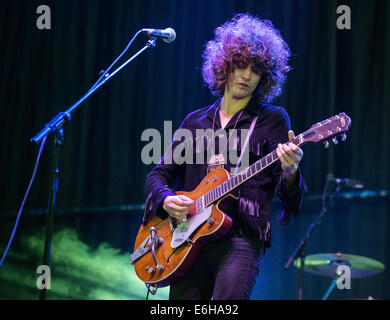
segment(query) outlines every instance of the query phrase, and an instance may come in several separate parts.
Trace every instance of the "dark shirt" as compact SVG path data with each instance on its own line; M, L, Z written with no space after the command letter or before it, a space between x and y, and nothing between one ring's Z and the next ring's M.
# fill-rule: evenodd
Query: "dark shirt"
M233 225L230 234L234 236L241 236L262 241L265 247L269 247L271 242L271 227L270 220L271 208L274 192L279 195L281 207L281 213L278 218L279 223L283 225L287 224L291 216L298 213L304 191L306 187L299 169L294 185L288 187L284 185L280 160L276 162L242 184L238 188L239 199L226 213L233 219ZM162 207L163 201L167 196L175 195L175 191L191 191L196 188L207 173L208 164L206 160L201 164L195 164L196 157L205 152L204 159L206 159L206 147L200 147L195 144L196 129L211 129L214 122L214 130L221 129L218 107L219 99L216 103L190 113L184 120L181 127L191 131L192 139L188 142L192 144L193 163L177 164L173 161L167 161L168 157L166 152L158 165L147 175L145 189L147 198L143 220L144 224L150 215L158 214L167 216ZM240 115L241 111L237 112L230 120L224 129L229 134L229 129L249 129L252 120L258 113L259 116L248 144L249 154L249 164L252 164L277 148L278 143L284 143L288 141L288 132L290 128L290 121L287 112L281 107L257 103L251 100ZM230 171L235 168L235 164L230 163L229 150L237 149L239 157L242 143L238 133L235 139L229 140L226 169ZM222 152L225 146L225 142L219 145L219 139L216 139L215 153ZM184 140L173 141L170 150L175 150Z

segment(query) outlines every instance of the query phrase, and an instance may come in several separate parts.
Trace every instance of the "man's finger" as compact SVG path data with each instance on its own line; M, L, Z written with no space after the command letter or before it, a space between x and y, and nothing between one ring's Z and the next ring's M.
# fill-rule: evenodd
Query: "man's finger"
M301 156L303 156L303 150L299 147L293 143L291 142L287 144L289 145L288 146L297 154Z
M171 216L177 219L182 220L185 218L186 218L187 214L186 213L182 213L175 211L176 212L171 212L170 215Z
M282 166L289 166L293 164L295 162L289 156L286 152L282 153L283 152L283 148L281 151L279 147L276 151L277 151L277 153L278 157L282 164Z
M285 151L284 145L282 145L277 149L277 153L279 158L281 162L283 167L292 166L297 166L300 161L300 159L303 157L297 152L295 152L290 149L290 151L286 150Z
M293 140L295 137L295 135L293 131L291 130L289 130L288 133L289 140Z
M176 197L172 199L172 202L177 205L180 206L189 207L193 204L193 200L190 199L190 201L184 200L180 199L182 198Z
M298 146L291 142L287 144L289 148L290 147L294 152L297 152L299 148Z
M297 160L297 153L295 153L295 152L289 145L285 144L283 144L282 147L283 151L284 149L285 155L286 155L293 159ZM283 157L283 154L282 155Z
M188 202L193 203L194 201L190 198L184 195L179 195L178 197L182 200L186 202Z
M172 210L174 210L182 213L186 211L187 209L188 211L188 207L184 207L176 204L172 202L167 206L167 207Z
M291 150L293 152L288 154L295 156L293 157L299 160L303 157L303 150L294 144L293 143L289 143L288 146Z

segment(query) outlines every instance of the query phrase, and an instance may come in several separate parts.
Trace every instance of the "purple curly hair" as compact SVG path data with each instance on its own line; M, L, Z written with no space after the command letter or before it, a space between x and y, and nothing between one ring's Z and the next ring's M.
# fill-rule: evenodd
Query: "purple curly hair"
M268 103L272 101L282 93L282 86L286 79L286 73L291 69L288 65L288 60L290 56L290 49L277 30L269 20L265 20L246 14L237 14L231 19L226 22L215 30L215 40L207 42L203 55L202 75L205 82L214 95L219 96L224 95L225 84L229 75L232 73L235 68L244 68L251 65L253 71L262 76L258 86L254 92L255 98L259 101Z

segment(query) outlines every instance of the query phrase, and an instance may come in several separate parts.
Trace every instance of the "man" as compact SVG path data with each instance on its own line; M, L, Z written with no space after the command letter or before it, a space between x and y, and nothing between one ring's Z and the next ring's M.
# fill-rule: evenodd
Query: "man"
M281 201L282 212L278 219L281 224L287 224L291 215L297 214L305 187L298 165L303 155L302 150L293 144L284 142L294 139L294 133L290 129L290 121L285 109L268 104L281 93L281 88L289 69L287 62L290 55L289 48L280 35L270 22L245 14L240 14L216 29L216 39L208 42L203 55L204 60L202 74L212 93L221 97L213 105L197 110L188 115L180 127L190 130L195 135L196 129L249 130L253 120L255 125L246 150L240 149L243 144L240 137L234 142L228 137L226 144L222 143L216 144L212 157L206 160L211 161L221 154L225 169L230 171L238 165L229 161L230 157L223 158L223 152L227 149L227 154L233 150L248 152L251 164L276 149L279 161L242 184L239 188L239 199L226 213L232 218L233 224L229 234L206 245L184 277L170 286L170 299L249 299L259 271L260 260L266 249L270 247L271 233L270 217L273 194L277 192ZM145 189L147 196L144 221L152 214L167 215L179 219L185 219L193 200L183 195L176 196L175 191L192 191L199 184L213 163L186 163L180 164L167 161L164 156L161 161L147 176ZM205 151L194 148L194 156ZM178 143L174 141L170 147L174 150Z

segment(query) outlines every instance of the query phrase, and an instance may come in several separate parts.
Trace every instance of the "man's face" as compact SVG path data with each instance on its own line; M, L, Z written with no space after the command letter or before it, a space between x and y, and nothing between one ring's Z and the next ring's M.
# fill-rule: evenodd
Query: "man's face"
M251 95L256 88L261 78L261 76L253 71L250 65L245 68L235 68L228 78L225 88L225 92L226 92L236 99L241 99Z

